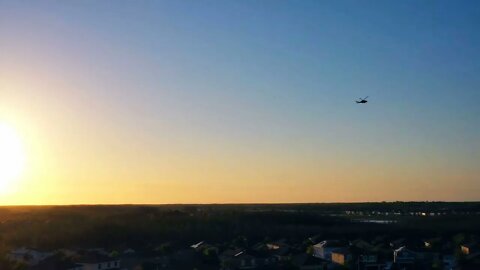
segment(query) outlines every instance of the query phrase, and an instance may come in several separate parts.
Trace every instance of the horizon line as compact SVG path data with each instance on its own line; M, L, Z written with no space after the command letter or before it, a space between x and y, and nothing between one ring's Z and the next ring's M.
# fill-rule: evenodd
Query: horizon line
M92 204L88 203L70 204L20 204L4 205L0 205L0 207L45 207L84 206L189 206L196 205L200 206L217 205L219 206L224 205L239 205L243 206L252 205L310 205L333 204L366 204L397 203L480 203L480 201L470 201L465 201L372 201L350 202L284 202L279 203L275 202L263 203L256 203L252 202L246 203L231 203L233 202L225 203L149 203L129 203L119 204L111 203L113 204L104 203Z

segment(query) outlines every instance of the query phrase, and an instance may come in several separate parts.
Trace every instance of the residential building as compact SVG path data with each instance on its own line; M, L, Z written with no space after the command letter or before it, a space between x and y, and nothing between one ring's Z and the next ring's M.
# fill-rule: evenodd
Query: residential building
M10 260L21 262L31 266L36 264L54 254L53 252L41 251L37 249L33 248L21 247L23 248L16 249L11 251L7 256Z
M83 270L113 270L120 269L120 261L118 258L114 258L101 254L93 252L89 252L86 254L82 255L79 259L75 260L77 263L83 266Z
M331 258L332 262L342 265L346 265L351 262L352 258L352 256L348 248L340 248L333 250L331 253Z
M313 256L323 259L331 261L331 255L333 251L339 248L346 247L346 245L344 242L336 240L325 240L313 246Z

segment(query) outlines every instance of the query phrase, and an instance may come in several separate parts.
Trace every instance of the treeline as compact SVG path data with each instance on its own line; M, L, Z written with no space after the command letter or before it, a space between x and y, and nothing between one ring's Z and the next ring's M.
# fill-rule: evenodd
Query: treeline
M244 245L250 245L266 239L287 239L293 242L300 243L309 237L350 239L361 238L373 238L383 234L393 238L407 236L418 237L451 236L459 233L478 234L480 229L480 216L473 216L452 217L448 216L422 217L396 217L397 223L388 225L380 224L358 223L348 217L331 215L331 211L344 211L341 209L363 209L373 211L380 209L396 209L395 206L403 209L422 208L432 205L436 208L475 209L477 203L387 203L367 204L271 205L178 205L156 206L69 206L47 207L0 207L0 247L7 249L13 247L28 246L43 249L54 249L66 247L106 247L126 246L138 249L162 245L168 242L180 245L186 245L205 240L210 242L227 244L236 239Z
M246 212L240 209L220 210L211 211L188 207L126 206L87 206L85 207L51 207L45 208L37 207L31 208L15 209L2 213L0 228L1 242L7 246L29 246L48 249L72 246L83 247L107 247L124 244L135 247L142 247L172 241L185 244L203 240L221 243L242 236L252 241L262 240L266 237L284 237L301 238L330 227L349 226L350 222L347 218L338 218L306 213L287 213L274 211L260 212Z

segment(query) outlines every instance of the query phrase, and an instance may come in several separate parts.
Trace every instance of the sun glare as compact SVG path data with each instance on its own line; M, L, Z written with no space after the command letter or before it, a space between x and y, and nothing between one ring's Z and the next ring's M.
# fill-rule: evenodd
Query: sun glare
M14 129L4 124L0 124L0 193L5 192L14 182L19 176L22 171L24 165L25 159L24 153L22 145L20 138Z

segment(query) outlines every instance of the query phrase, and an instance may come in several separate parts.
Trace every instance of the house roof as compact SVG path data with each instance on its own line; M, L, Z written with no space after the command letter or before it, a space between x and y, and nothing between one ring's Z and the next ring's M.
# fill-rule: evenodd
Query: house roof
M350 252L348 248L339 248L334 250L333 249L332 254L334 253L339 254L346 255L350 254Z
M299 266L306 266L321 265L327 263L329 263L329 261L319 258L313 256L305 253L303 253L293 257L292 262L294 265Z
M271 241L265 244L271 245L275 245L282 246L288 245L287 242L287 240L285 239L278 239L280 240L272 241Z
M478 244L477 243L469 242L470 243L465 243L460 246L463 246L469 248L473 248L478 247Z
M167 269L186 270L197 269L201 270L206 269L212 269L212 265L207 264L202 261L198 253L194 249L188 248L190 249L183 249L179 250L168 256L169 259L163 262L168 262L169 268Z
M190 247L194 249L197 249L204 244L204 241L202 241L191 245Z
M400 247L394 250L394 253L408 252L409 253L418 253L418 252L408 248L405 246L401 246L403 247Z
M275 248L271 248L271 245L269 248L270 243L264 244L266 243L257 243L257 244L253 246L250 250L251 253L259 257L280 256L286 255L289 251L289 246L284 244L280 244L282 245Z
M442 238L440 237L434 237L432 238L427 238L422 240L425 242L432 243L441 242L442 240Z
M254 250L261 250L268 249L268 248L267 244L263 243L264 242L261 242L257 243L251 247Z
M112 258L106 255L101 254L94 252L89 252L85 254L84 254L77 260L79 264L80 263L84 263L89 264L98 263L115 261L117 259L113 258Z
M373 246L370 242L368 242L362 239L357 239L353 241L352 240L352 245L362 249L370 249L374 248L374 244Z
M180 249L170 255L170 258L175 261L183 262L188 261L196 261L198 258L198 254L192 249Z
M227 257L235 257L241 255L244 251L244 249L227 249L229 250L225 250L221 255Z
M29 253L33 252L44 253L49 253L48 251L40 250L35 248L27 247L21 247L19 248L14 250L10 253L21 254Z
M400 246L404 244L406 240L404 239L406 238L401 238L394 240L390 242L390 245L393 246Z
M81 266L80 264L75 263L69 259L65 258L60 255L57 254L42 261L38 264L30 268L30 270L46 270L69 269Z
M321 242L314 245L314 247L325 247L323 248L330 247L341 247L345 246L345 243L343 241L337 240L325 240Z

